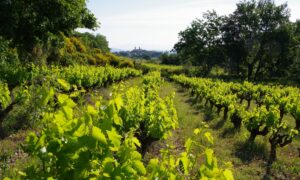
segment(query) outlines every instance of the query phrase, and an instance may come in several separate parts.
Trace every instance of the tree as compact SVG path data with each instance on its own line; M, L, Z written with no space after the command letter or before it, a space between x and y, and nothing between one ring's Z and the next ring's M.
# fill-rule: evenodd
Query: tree
M227 17L224 26L222 27L223 35L223 39L227 52L229 59L230 57L231 64L235 64L237 74L240 74L242 68L242 73L249 79L257 79L259 74L266 68L266 65L271 65L266 61L270 60L274 60L275 57L279 57L282 52L277 53L282 46L283 41L280 40L278 35L283 32L281 28L289 23L290 14L286 3L278 6L271 0L261 0L257 1L254 0L250 1L244 1L237 4L237 9Z
M189 61L194 65L203 66L206 75L214 65L219 64L224 61L225 58L221 44L221 33L220 28L223 21L223 17L218 16L215 11L209 11L203 15L203 20L198 19L192 22L191 26L185 30L179 33L179 43L175 44L174 49L180 57L185 63Z
M173 65L179 65L180 63L179 59L177 54L171 53L164 53L159 57L159 61L160 60L162 64Z
M300 75L300 20L295 21L297 22L291 24L293 31L293 36L291 36L292 42L290 46L288 47L291 53L289 57L293 59L293 63L291 64L290 65L291 68L289 70L289 77L293 78L294 79L299 79L297 80L299 83Z
M291 76L295 77L299 74L300 64L299 56L300 38L300 22L293 23L289 21L290 13L286 3L281 5L277 5L271 0L247 0L239 2L235 11L227 16L218 16L216 12L212 11L204 14L202 21L198 19L192 22L191 26L179 33L179 42L175 44L174 49L177 53L181 63L186 63L191 62L192 65L201 66L203 71L207 73L214 66L225 66L226 70L233 75L250 80L257 80L265 78L274 78Z
M47 43L61 33L68 35L72 33L75 28L86 28L93 29L99 26L98 25L94 16L86 7L86 0L42 0L44 1L36 0L2 0L0 3L0 35L9 40L12 40L13 43L18 49L21 54L28 53L32 53L33 49L38 45L41 46L42 51L47 48Z
M110 50L106 37L100 34L94 35L90 33L86 32L87 33L77 33L79 32L75 33L75 36L79 37L83 42L85 45L91 48L95 48L100 49L104 52L109 52Z

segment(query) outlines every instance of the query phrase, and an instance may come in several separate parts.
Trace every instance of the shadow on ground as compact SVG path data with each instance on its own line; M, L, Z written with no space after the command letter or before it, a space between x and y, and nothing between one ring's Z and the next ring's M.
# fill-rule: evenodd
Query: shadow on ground
M239 142L234 145L235 149L234 151L234 155L240 159L244 163L249 163L254 160L258 159L267 160L268 156L268 149L266 144L264 143L260 143L254 142L245 141L247 142Z
M233 127L227 127L229 128L224 128L223 132L220 134L220 137L224 138L228 138L235 137L233 136L240 132L240 129L237 129Z

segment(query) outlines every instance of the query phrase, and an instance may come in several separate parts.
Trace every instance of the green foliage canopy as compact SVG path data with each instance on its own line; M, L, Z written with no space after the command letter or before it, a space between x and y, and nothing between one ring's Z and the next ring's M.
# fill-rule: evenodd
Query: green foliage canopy
M190 63L197 66L202 66L204 71L209 71L214 66L218 66L225 67L232 75L236 75L245 79L254 80L265 78L282 77L286 76L293 77L299 70L299 44L300 46L299 22L294 23L289 20L290 12L286 4L277 5L271 0L250 0L246 1L242 1L238 3L235 11L227 16L219 16L213 11L204 14L202 20L198 19L192 22L190 27L179 33L179 42L175 44L174 50L178 53L180 63Z
M94 35L90 33L86 32L84 33L75 33L75 36L79 37L83 42L85 45L91 48L96 48L102 50L104 52L109 52L110 50L106 37L100 34Z
M92 13L86 8L86 0L42 0L44 1L36 0L5 0L0 2L0 35L12 41L14 45L18 47L18 49L30 53L37 44L46 44L51 38L53 36L59 35L60 33L69 34L76 28L86 28L93 29L98 27L96 19Z

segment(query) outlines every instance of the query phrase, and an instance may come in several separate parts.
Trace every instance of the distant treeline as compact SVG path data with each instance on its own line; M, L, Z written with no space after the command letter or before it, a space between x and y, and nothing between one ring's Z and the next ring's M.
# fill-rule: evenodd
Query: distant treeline
M159 58L163 53L164 52L158 51L153 51L145 50L138 48L133 49L135 50L127 51L120 51L115 53L115 54L126 57L137 59L143 59L147 60Z
M214 11L209 11L203 15L203 18L194 20L188 28L179 33L179 42L175 43L174 50L177 55L165 55L161 57L162 63L167 64L187 64L195 66L201 66L203 72L209 73L213 67L217 66L222 67L232 76L240 77L244 79L255 80L274 78L300 78L300 21L292 22L289 20L290 14L287 4L277 5L271 0L251 0L249 1L242 1L238 3L234 12L226 16L220 16Z

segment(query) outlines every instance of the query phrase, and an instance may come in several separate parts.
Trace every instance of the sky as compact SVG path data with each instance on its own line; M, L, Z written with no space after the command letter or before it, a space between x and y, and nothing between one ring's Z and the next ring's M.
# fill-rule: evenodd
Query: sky
M92 33L99 33L105 35L109 43L110 48L125 50L130 50L136 47L149 50L160 50L167 51L172 49L174 45L178 40L178 33L188 27L191 22L197 18L201 18L204 12L214 9L220 15L225 15L235 11L236 3L240 0L89 0L87 6L96 17L101 24L99 29ZM300 0L275 0L275 4L281 4L287 2L291 12L291 20L294 21L300 18Z

